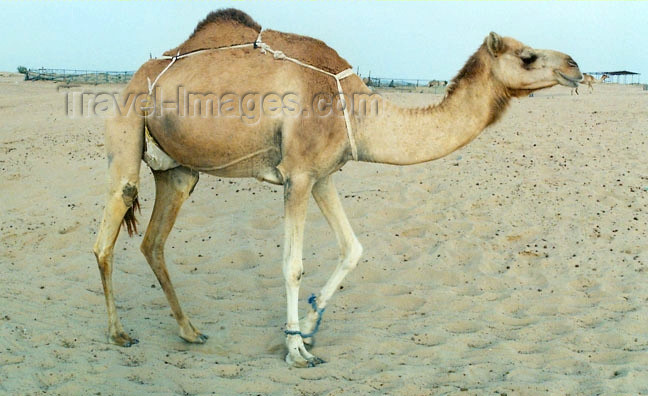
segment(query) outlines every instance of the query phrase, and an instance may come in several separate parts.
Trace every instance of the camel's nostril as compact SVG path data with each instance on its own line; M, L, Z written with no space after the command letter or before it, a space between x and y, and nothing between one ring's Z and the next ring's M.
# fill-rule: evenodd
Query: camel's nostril
M570 56L567 60L567 64L571 67L578 67L578 65Z

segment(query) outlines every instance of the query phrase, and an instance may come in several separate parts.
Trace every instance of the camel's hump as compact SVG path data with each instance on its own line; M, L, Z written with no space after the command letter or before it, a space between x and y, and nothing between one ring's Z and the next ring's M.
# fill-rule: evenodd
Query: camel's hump
M211 12L200 22L199 22L191 36L183 43L179 46L164 53L167 56L173 56L179 53L182 54L203 49L224 47L241 44L253 43L261 30L261 26L254 21L249 15L239 10L230 8Z
M282 51L287 56L296 59L302 62L319 68L334 74L350 68L351 66L346 60L339 56L337 52L322 41L309 37L269 30L262 31L262 41L267 44L274 50Z
M164 53L167 57L204 49L227 47L235 45L254 43L262 28L249 15L239 10L229 8L212 12L197 25L192 35L181 45ZM269 30L263 30L261 40L275 50L281 51L287 56L327 71L336 74L351 67L348 62L339 56L337 52L321 41L309 37Z

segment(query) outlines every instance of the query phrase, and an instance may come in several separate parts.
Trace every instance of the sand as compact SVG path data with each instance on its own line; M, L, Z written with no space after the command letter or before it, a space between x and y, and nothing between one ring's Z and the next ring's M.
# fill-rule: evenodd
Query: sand
M254 181L203 176L180 216L166 247L169 270L184 309L197 327L211 337L205 346L183 343L162 291L138 248L142 238L120 235L116 250L114 279L119 312L126 330L141 341L135 347L123 348L107 343L107 318L99 274L91 250L104 202L106 177L101 118L68 119L63 111L65 91L48 82L23 82L20 75L5 73L0 76L0 266L0 394L55 395L215 394L220 395L486 395L648 395L648 146L648 92L636 86L596 85L592 95L582 86L580 96L571 96L568 88L556 87L513 102L505 117L469 145L441 160L416 166L402 167L350 163L335 177L348 214L365 251L358 268L350 274L328 308L313 352L328 363L311 369L291 369L284 362L285 297L281 271L282 189ZM325 220L311 201L304 250L305 275L301 290L301 308L304 312L308 295L319 290L333 269L339 250ZM146 226L154 198L153 179L145 167L141 174L141 225ZM441 96L423 93L385 93L393 101L411 106L437 102ZM120 90L120 86L83 87L87 90Z

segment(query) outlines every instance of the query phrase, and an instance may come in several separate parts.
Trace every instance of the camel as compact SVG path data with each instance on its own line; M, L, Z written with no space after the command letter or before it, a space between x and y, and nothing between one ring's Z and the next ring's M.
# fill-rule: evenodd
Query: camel
M447 81L443 80L444 81L436 80L433 80L429 81L427 86L430 87L444 87L447 85Z
M150 109L119 114L107 120L105 133L109 180L109 190L94 250L102 281L108 313L110 341L126 348L139 342L125 332L117 314L112 285L113 250L123 222L130 233L137 233L135 212L138 207L139 172L144 150L148 150L147 133L177 165L168 169L153 169L156 195L151 218L141 244L141 250L163 289L179 328L179 337L190 343L204 343L207 339L183 312L166 269L164 247L182 204L194 190L201 172L220 177L249 177L284 186L284 234L282 271L285 281L287 312L285 327L286 363L296 367L311 367L323 362L306 348L319 326L324 310L343 280L357 265L363 249L343 209L332 175L351 160L398 165L418 164L443 157L471 142L480 132L500 118L512 98L526 96L531 92L559 84L574 87L582 77L577 64L570 56L556 51L533 49L514 39L490 33L453 80L441 104L415 109L403 108L381 99L380 113L361 111L358 102L338 102L353 110L348 128L342 115L314 117L306 112L285 111L266 115L253 122L242 116L183 116L173 112L158 114ZM151 82L157 81L156 89L175 93L180 85L188 91L223 93L291 93L308 104L312 98L323 93L339 95L335 79L317 70L289 61L267 51L251 39L245 47L205 51L174 61L155 59L146 62L135 74L123 93L147 96ZM311 194L335 234L342 255L332 274L317 296L310 299L311 307L300 322L298 311L298 296L303 271L302 250L308 200ZM248 31L255 37L261 30L260 26L243 12L230 9L212 13L200 23L188 41L170 54L193 51L213 40L228 40L229 45L247 41ZM263 30L263 41L272 39L282 54L300 56L302 61L347 68L348 64L321 41L301 36ZM373 94L356 74L340 80L346 98ZM194 40L207 38L207 42L195 44ZM222 43L215 43L211 48L222 47Z
M606 74L604 74L598 79L591 75L586 73L583 73L583 78L580 82L580 84L587 85L588 85L590 93L594 92L593 91L593 83L603 83L609 76ZM572 96L574 92L578 95L578 86L574 88L573 88L571 92Z

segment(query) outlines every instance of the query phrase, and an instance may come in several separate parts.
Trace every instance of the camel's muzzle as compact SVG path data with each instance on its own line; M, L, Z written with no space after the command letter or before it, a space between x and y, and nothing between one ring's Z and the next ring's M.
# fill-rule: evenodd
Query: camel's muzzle
M554 70L556 71L554 73L556 77L559 84L573 88L575 88L578 86L578 82L582 79L582 76L580 72L578 72L578 76L569 76L558 70Z

